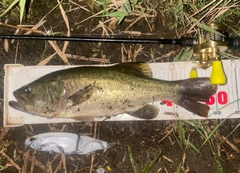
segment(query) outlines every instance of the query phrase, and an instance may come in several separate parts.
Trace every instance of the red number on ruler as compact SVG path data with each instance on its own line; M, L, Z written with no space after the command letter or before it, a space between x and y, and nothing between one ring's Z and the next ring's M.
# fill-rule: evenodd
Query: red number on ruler
M215 104L215 97L212 95L209 99L208 103L207 101L206 103L207 105L211 105Z
M217 99L218 103L223 105L228 103L228 96L227 92L223 91L221 91L217 93ZM209 101L205 103L208 105L212 105L216 103L216 99L214 95L212 95L209 100Z
M217 100L219 104L223 105L228 103L228 96L227 92L223 91L219 91L217 94ZM205 103L208 105L214 105L216 103L216 99L214 95L212 95L209 99L209 101ZM161 101L166 103L166 106L171 106L173 105L171 101L167 100L163 100Z
M221 104L227 104L228 102L228 96L226 92L225 91L222 91L218 92L218 96L217 94L218 98L218 103Z
M168 100L162 100L162 102L166 103L166 106L172 106L172 102Z

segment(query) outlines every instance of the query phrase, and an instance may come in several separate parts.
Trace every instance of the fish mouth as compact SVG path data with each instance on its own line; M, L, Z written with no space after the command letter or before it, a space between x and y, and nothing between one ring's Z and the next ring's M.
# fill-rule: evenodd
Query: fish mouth
M32 141L33 137L26 139L25 142L26 145L31 146L34 141L33 139ZM35 137L34 139L36 139Z
M20 111L21 111L25 112L28 106L29 108L30 104L31 106L32 104L31 100L25 97L23 96L25 95L20 95L22 94L17 91L14 91L13 94L17 101L9 101L9 106Z
M20 111L23 111L24 113L24 108L19 102L15 101L9 101L9 106Z

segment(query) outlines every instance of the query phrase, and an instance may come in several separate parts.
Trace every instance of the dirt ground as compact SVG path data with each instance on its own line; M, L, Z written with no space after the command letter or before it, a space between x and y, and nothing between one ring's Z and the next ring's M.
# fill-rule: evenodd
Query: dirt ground
M0 125L1 129L0 134L0 166L1 172L6 173L24 172L31 173L49 172L87 173L91 172L95 173L98 168L103 167L106 172L119 173L134 173L129 156L128 145L132 150L132 154L139 170L141 170L156 157L158 153L162 153L150 172L155 173L174 173L180 168L179 172L190 173L217 173L222 167L222 172L227 173L236 173L240 172L240 156L238 148L240 147L240 129L235 130L224 142L220 144L223 138L227 136L238 126L240 121L237 119L230 119L225 121L214 134L210 141L204 145L198 154L191 146L180 142L180 138L179 121L150 121L122 122L102 122L94 123L90 126L83 123L49 124L45 125L26 125L21 127L9 128L2 127L3 121L3 116L0 117ZM73 55L78 55L82 57L68 59L69 63L73 65L92 64L107 64L131 61L150 62L154 61L158 62L173 61L174 56L177 54L180 48L178 46L166 45L121 44L113 43L92 43L70 42L65 53ZM116 146L105 151L98 151L93 154L83 155L75 155L67 156L59 154L36 151L30 148L24 144L25 139L33 135L51 131L61 131L70 132L97 138L110 142L116 142ZM0 92L1 110L0 114L3 115L3 88L4 64L10 64L17 63L27 65L36 65L43 60L55 52L55 51L47 41L25 40L8 40L8 45L5 40L0 40L1 44L0 51L1 79ZM135 23L128 31L136 31L141 32L141 38L180 38L181 29L175 30L172 26L174 21L172 17L164 16L159 12L156 16L149 19L151 27L145 27L149 25L144 18ZM71 8L65 4L71 32L72 35L81 35L90 36L94 35L101 36L104 29L100 27L94 30L102 20L101 17L88 20L84 23L78 24L78 22L91 15L84 10L78 9L73 4ZM67 29L59 8L43 19L47 21L39 27L39 30L46 31L51 30L66 33ZM23 23L26 25L34 25L40 21L44 15L56 5L55 1L48 1L48 3L34 1L30 17ZM206 139L192 126L184 124L185 136L198 150ZM112 28L113 33L125 37L134 37L131 35L122 33L131 23L129 18L123 23ZM208 127L212 131L222 120L206 120L200 122ZM2 18L0 22L5 22L9 18L9 24L13 25L17 25L18 21L14 13L10 13L6 18ZM47 65L60 65L67 64L56 54ZM0 33L5 34L15 34L16 28L3 26L0 27ZM64 43L62 42L56 42L61 49ZM19 30L22 35L27 31ZM5 165L6 169L2 169Z

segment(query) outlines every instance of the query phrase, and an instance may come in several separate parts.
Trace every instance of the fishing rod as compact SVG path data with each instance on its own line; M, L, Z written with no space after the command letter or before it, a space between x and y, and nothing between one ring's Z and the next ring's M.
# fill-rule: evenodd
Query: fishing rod
M220 53L228 49L240 49L240 38L231 38L229 37L225 26L217 23L213 23L208 26L217 32L209 32L205 30L201 29L200 33L203 33L197 38L191 38L183 37L180 39L157 39L135 38L125 38L115 37L111 38L105 37L107 38L101 37L88 37L68 36L64 36L28 35L0 35L0 39L14 39L37 40L44 40L65 41L88 42L96 42L119 43L146 44L167 44L178 45L188 47L192 47L193 51L193 57L199 60L198 66L192 68L190 73L190 77L194 78L198 77L196 69L201 68L205 69L211 66L213 66L211 78L210 79L212 84L222 85L226 84L226 77L224 72Z
M180 39L156 39L136 38L126 38L116 37L112 38L106 37L107 38L101 37L89 37L69 36L62 36L54 35L56 36L36 35L0 35L0 39L8 39L35 40L56 41L66 41L87 42L96 42L117 43L122 43L143 44L171 44L183 46L196 46L199 44L199 40L196 38L191 38L183 37ZM232 38L226 37L221 41L225 41L229 44L227 45L229 49L235 49L240 48L240 39L238 38Z

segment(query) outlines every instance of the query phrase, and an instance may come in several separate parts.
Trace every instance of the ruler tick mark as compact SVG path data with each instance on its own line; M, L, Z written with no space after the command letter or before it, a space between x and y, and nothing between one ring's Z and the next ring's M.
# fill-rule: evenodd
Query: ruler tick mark
M240 109L239 106L240 108L239 101L239 97L238 92L239 94L238 89L237 76L237 71L235 70L237 70L235 66L234 70L235 82L236 87L236 91L237 101L238 99L237 103L237 107L238 111Z

